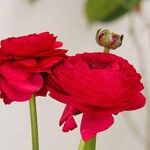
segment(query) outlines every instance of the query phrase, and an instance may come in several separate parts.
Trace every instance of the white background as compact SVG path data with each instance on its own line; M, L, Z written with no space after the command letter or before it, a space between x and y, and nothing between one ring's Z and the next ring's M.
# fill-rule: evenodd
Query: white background
M110 24L102 24L88 25L88 24L84 16L83 5L84 7L84 0L38 0L35 4L30 4L28 0L0 0L0 39L6 38L10 36L18 36L38 32L48 31L58 35L58 39L64 42L64 47L70 50L69 54L74 54L78 52L91 51L101 51L94 39L96 30L99 28L109 28L112 30L125 35L123 46L113 53L120 55L127 59L140 71L139 64L136 55L137 54L135 46L131 41L130 35L128 34L129 18L128 16ZM38 98L37 104L38 106L40 145L40 150L76 150L80 139L79 128L70 133L64 134L58 126L59 119L64 106L56 101L48 97L46 98ZM29 117L28 102L20 103L13 103L10 105L4 105L1 99L0 106L0 150L31 150L31 145L30 126ZM146 108L133 112L126 112L120 115L115 116L115 124L108 130L99 134L97 141L97 150L145 150L143 141L133 134L138 134L129 129L129 125L127 122L129 113L143 136L146 134ZM149 68L150 39L148 29L145 29L141 18L135 15L135 23L137 34L143 47L141 51L145 56L145 61ZM150 7L150 1L147 0L142 7L145 15L150 21L150 16L148 15ZM80 124L80 115L77 119Z

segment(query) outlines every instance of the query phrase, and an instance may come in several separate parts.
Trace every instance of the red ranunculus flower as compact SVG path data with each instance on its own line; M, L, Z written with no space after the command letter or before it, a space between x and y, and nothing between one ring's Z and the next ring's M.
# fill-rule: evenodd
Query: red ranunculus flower
M124 111L135 110L144 106L145 102L145 98L140 91L143 89L143 85L140 81L141 77L136 71L133 66L129 64L127 60L112 54L104 53L84 53L82 54L78 54L69 58L63 62L54 67L49 78L49 84L50 96L59 101L67 104L63 114L60 121L60 125L64 124L63 131L66 132L73 129L77 126L73 117L75 115L79 113L83 113L81 125L81 135L84 140L88 140L93 137L99 132L107 129L113 124L114 120L112 115Z
M63 45L62 44L62 43L56 41L56 37L54 37L54 35L47 32L43 32L45 33L37 34L33 34L16 38L12 37L1 41L0 54L0 86L1 96L4 100L4 101L7 105L13 101L24 101L29 99L33 93L36 94L41 95L45 95L47 92L44 81L46 78L49 72L50 68L60 61L65 58L65 54L66 50L56 49Z

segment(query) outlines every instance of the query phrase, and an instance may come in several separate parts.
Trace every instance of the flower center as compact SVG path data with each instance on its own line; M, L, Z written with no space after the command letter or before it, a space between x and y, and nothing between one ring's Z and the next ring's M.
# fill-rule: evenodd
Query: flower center
M94 69L103 69L110 68L111 64L112 63L100 63L90 62L92 63L88 63L89 67L89 68Z

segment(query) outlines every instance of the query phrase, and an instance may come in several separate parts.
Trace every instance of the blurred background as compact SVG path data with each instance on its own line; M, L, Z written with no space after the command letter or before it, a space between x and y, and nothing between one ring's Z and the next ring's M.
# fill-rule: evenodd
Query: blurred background
M99 134L97 141L97 150L124 150L128 149L137 150L150 150L150 108L149 104L150 86L150 72L149 68L150 62L150 17L149 13L150 9L150 0L101 0L58 0L60 1L52 0L6 0L4 1L0 0L0 39L2 39L13 36L18 36L46 31L48 31L57 35L59 40L63 41L64 45L64 48L68 49L70 55L86 51L90 52L103 50L95 43L95 36L96 30L100 28L109 29L120 34L124 34L124 39L123 44L119 49L111 52L127 59L130 63L134 65L138 71L143 74L143 80L145 84L145 94L147 98L147 106L139 110L131 112L125 112L116 116L114 125L108 130ZM65 106L48 97L44 98L39 97L37 102L39 129L40 143L40 150L47 150L51 149L58 150L77 150L80 138L79 127L74 131L64 134L58 126L58 122L64 107ZM10 105L4 105L2 99L0 102L0 150L31 150L30 120L29 113L28 102L20 103L13 103ZM77 116L78 124L79 125L81 116Z

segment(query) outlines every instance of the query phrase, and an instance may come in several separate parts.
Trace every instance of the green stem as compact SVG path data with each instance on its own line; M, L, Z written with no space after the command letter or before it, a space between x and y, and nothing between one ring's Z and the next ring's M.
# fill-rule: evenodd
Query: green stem
M104 47L104 53L109 53L110 51L110 49L106 47Z
M86 142L81 139L79 146L79 149L77 150L96 150L96 136L90 140Z
M35 97L33 94L29 102L30 112L31 125L32 137L32 150L39 150L39 144L38 133L38 129L37 118L36 103Z

